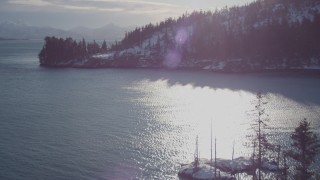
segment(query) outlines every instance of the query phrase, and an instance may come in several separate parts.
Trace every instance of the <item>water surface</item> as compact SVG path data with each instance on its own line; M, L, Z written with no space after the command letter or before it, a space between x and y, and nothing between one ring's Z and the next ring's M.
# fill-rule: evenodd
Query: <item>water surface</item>
M248 141L246 137L252 133L250 125L254 119L255 94L259 91L265 92L267 100L266 111L269 116L269 130L272 135L272 142L284 145L290 144L288 137L301 119L307 118L316 132L320 131L320 76L296 75L283 73L219 74L209 72L129 69L54 69L42 68L38 66L37 54L41 48L43 41L0 41L0 179L177 179L177 171L181 164L192 161L195 147L195 139L198 134L201 157L210 158L210 125L212 121L213 136L217 138L218 157L231 158L233 142L236 156L251 154L251 149L244 146Z

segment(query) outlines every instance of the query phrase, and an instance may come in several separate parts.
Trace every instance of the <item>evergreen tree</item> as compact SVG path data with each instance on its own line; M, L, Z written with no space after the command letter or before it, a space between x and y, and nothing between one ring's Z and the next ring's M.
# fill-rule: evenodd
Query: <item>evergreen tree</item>
M80 41L81 47L80 45L81 53L83 56L87 55L88 51L87 53L87 45L85 39L83 38L81 42Z
M87 51L89 55L90 55L94 54L99 53L100 49L100 47L98 43L97 44L95 40L94 39L93 43L88 43L87 46Z
M311 178L314 174L310 168L311 164L315 161L315 157L319 151L320 150L320 146L319 142L315 133L311 131L310 124L306 119L305 119L301 121L299 125L292 134L291 137L293 143L291 144L294 148L294 150L290 150L288 153L289 158L290 157L298 163L295 167L295 175L294 179L301 180L306 180Z
M257 170L257 179L260 180L262 179L262 171L263 159L268 159L268 153L270 153L270 151L274 149L273 145L268 141L268 135L265 131L268 126L267 124L268 120L268 116L265 112L265 110L264 105L268 103L264 101L265 97L261 92L258 92L256 96L257 99L256 99L254 112L255 118L253 121L252 125L251 125L255 133L253 138L252 140L254 144L254 146L257 145L257 151L254 152L257 154L253 154L253 157L257 157L257 160L254 160L254 166Z
M107 51L107 45L105 40L104 40L101 47L101 52L106 53Z
M38 56L40 61L41 66L42 65L53 66L59 66L60 63L67 64L72 62L70 61L75 61L83 58L88 55L86 49L85 44L86 44L84 39L80 42L78 43L74 40L71 38L67 38L65 39L61 38L57 38L53 36L54 37L46 37L45 39L45 43L43 47Z

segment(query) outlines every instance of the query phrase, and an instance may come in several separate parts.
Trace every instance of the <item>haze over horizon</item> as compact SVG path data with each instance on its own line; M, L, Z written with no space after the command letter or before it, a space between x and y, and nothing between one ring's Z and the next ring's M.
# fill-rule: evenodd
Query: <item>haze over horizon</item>
M186 12L191 12L195 10L211 10L220 9L226 6L244 5L253 1L253 0L219 0L214 1L210 0L178 0L174 1L164 0L151 0L149 1L143 0L76 0L4 0L0 2L0 22L7 21L19 21L36 26L48 26L67 30L72 28L81 26L85 27L96 28L104 26L111 23L124 27L133 26L138 26L146 24L159 22L170 17L177 17Z

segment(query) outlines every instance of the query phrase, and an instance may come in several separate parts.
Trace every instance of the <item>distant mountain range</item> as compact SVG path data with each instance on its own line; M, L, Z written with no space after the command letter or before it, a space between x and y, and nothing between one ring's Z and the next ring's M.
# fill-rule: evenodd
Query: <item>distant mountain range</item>
M56 28L50 27L41 27L30 25L26 23L19 21L4 21L0 23L0 39L43 39L47 36L53 36L61 38L71 37L74 39L80 39L84 38L90 40L106 40L110 41L114 40L118 40L124 37L126 31L130 31L130 27L121 27L113 24L109 24L105 26L98 28L77 27L69 30L64 30Z
M79 34L87 39L94 39L99 40L97 39L104 40L120 40L125 36L125 32L132 30L134 28L126 27L121 27L111 23L102 27L97 28L79 27L74 28L69 31L78 34Z

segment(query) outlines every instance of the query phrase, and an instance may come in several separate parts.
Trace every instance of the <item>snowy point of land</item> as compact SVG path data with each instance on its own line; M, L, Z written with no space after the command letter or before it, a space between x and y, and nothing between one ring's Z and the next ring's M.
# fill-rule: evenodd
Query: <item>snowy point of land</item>
M112 58L114 54L115 53L108 53L106 54L96 54L92 56L94 58L103 59L107 60Z
M200 159L198 164L196 167L195 162L186 165L182 165L178 173L178 176L184 178L202 180L216 179L223 180L236 180L235 175L241 173L246 173L248 176L254 173L256 169L251 158L240 157L232 160L224 159L217 158L216 163L206 159ZM269 172L278 173L284 170L277 165L277 162L270 162L264 159L262 163L262 170L265 172ZM215 176L215 171L217 173ZM216 167L213 165L216 164Z

